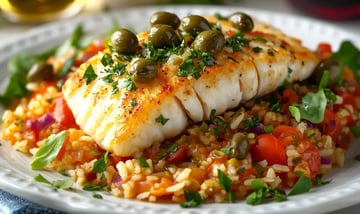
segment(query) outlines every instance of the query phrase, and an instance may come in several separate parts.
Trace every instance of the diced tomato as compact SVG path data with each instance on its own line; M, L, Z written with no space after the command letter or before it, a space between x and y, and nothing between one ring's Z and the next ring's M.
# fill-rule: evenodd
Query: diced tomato
M46 81L48 82L43 82L38 89L35 90L32 94L32 98L36 96L38 94L44 94L49 87L56 87L56 82L54 81Z
M331 136L333 140L335 140L337 139L339 135L341 130L341 126L340 122L338 118L334 112L328 109L326 109L324 115L324 119L321 123L320 126L323 131L324 134L329 135Z
M167 157L167 163L170 164L176 164L185 161L188 157L187 151L185 147L186 146L179 146L179 148L174 152L169 153Z
M282 94L282 97L280 105L282 110L285 112L289 112L288 107L289 109L289 106L300 101L299 97L296 92L292 89L288 87L286 87Z
M308 163L309 167L311 172L310 177L313 178L317 175L320 168L321 163L320 160L320 156L318 148L308 141L305 140L300 143L303 144L305 149L303 153L301 153L302 159L306 162Z
M293 127L285 125L278 125L280 126L276 126L273 132L273 135L278 138L280 142L284 147L298 143L301 138L303 137L301 132L295 127Z
M246 171L239 175L239 183L242 183L240 184L244 183L244 181L250 178L251 175L256 176L256 169L253 167L250 168L246 170Z
M79 66L83 63L85 62L93 56L99 52L104 50L105 48L104 41L103 39L99 39L92 43L86 48L83 51L77 59L75 60L74 65L78 67Z
M274 135L270 134L263 134L256 137L256 143L251 146L250 150L252 158L255 162L259 162L266 159L269 165L278 164L287 165L287 159L286 152L284 147Z
M57 122L60 123L62 129L74 128L78 128L80 127L76 124L75 119L63 96L61 96L59 97L54 99L51 104L50 108L49 112L50 111Z
M332 48L330 44L328 43L319 43L316 50L316 53L319 58L324 60L325 59L326 59L330 57L332 53Z

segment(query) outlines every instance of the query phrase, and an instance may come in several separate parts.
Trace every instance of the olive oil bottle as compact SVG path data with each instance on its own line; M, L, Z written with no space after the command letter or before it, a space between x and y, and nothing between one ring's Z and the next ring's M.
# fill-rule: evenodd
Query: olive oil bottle
M34 22L40 22L51 21L57 19L69 17L74 15L80 12L83 7L84 0L0 0L0 7L4 16L9 20L15 22L21 22L25 23Z

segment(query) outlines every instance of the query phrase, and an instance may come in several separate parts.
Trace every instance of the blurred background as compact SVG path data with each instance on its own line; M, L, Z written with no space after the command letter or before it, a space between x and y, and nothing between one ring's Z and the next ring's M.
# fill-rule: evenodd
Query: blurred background
M360 34L360 0L273 0L269 1L259 0L135 0L131 1L127 0L0 0L1 15L0 18L0 46L5 44L15 39L24 32L40 25L62 19L68 19L72 17L98 13L129 7L149 5L174 4L211 4L234 5L244 7L268 10L277 12L300 15L301 16L310 16L328 22L335 24L348 30Z

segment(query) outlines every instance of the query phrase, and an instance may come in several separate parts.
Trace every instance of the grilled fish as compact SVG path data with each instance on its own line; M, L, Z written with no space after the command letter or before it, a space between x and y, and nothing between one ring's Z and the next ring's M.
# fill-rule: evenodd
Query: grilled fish
M127 74L112 77L112 83L106 82L107 68L102 64L102 59L109 51L100 52L80 67L65 83L63 87L64 96L75 117L76 121L84 132L92 136L101 147L120 156L130 156L135 155L154 144L175 136L181 133L191 121L197 122L208 119L213 111L219 114L236 107L241 103L256 97L262 96L275 90L286 80L290 82L300 81L309 77L319 61L315 54L302 45L301 41L285 34L275 27L255 20L255 28L251 31L242 35L246 42L239 51L234 51L233 47L225 46L222 51L214 55L214 64L203 68L198 79L190 76L182 77L178 75L179 67L192 50L188 48L180 54L172 54L166 62L158 62L158 73L156 78L148 83L136 83L136 90L129 90L126 86L131 80ZM220 21L213 17L206 17L212 23L218 22L226 38L233 36L237 31L226 21ZM84 75L91 65L96 78L88 83ZM140 45L148 42L148 32L144 32L137 35ZM129 69L131 62L119 60L126 66L125 70Z

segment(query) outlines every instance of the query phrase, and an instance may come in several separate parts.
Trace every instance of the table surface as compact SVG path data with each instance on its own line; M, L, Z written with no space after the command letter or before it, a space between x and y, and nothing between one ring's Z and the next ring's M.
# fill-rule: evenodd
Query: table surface
M278 12L303 16L305 15L302 12L298 10L291 5L285 0L275 0L271 1L255 0L233 0L224 2L227 4L235 5L243 7L261 9ZM4 19L0 18L0 46L10 43L20 37L23 33L32 29L40 25L24 25L8 23ZM118 4L123 1L110 0L106 3L101 0L87 0L87 3L91 2L83 11L80 15L86 15L99 12L98 9L102 7L106 4L110 5L114 8L119 7L125 7L124 3ZM332 20L331 24L335 25L347 31L350 31L360 36L360 21L358 18L357 20L339 21L333 22ZM357 213L360 209L360 204L336 211L336 213Z

